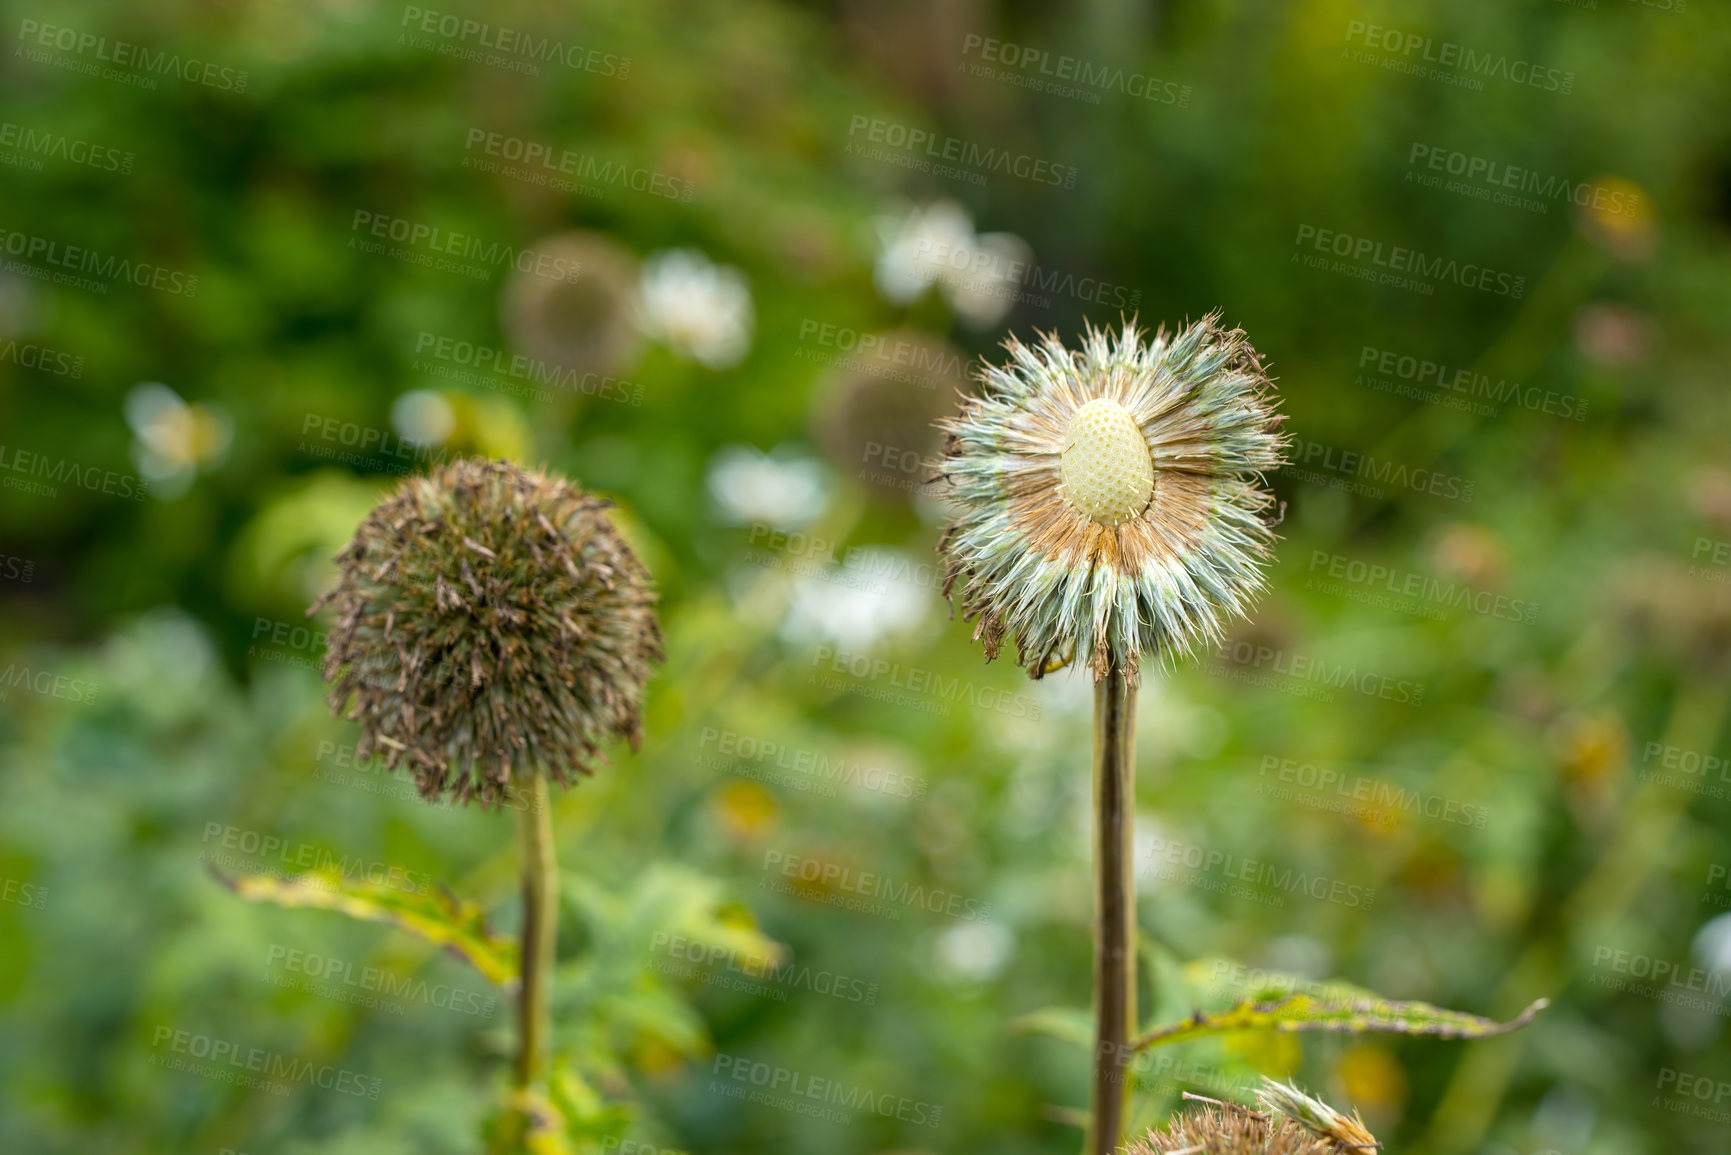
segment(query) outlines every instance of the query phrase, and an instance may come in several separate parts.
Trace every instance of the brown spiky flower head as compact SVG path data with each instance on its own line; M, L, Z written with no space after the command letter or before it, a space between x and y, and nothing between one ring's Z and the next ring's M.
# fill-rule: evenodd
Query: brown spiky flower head
M641 736L641 700L650 665L663 656L650 578L604 512L613 504L555 476L500 461L464 458L407 481L364 519L350 544L338 555L339 585L312 608L329 603L336 613L324 666L332 710L362 722L359 758L379 752L391 768L406 762L424 798L498 803L509 786L540 773L563 785L588 772L605 742L624 738L635 748Z
M1226 1106L1192 1111L1174 1116L1165 1130L1149 1132L1143 1139L1129 1143L1124 1149L1124 1155L1343 1155L1339 1145L1316 1136L1289 1120L1271 1119L1259 1112L1242 1112Z
M1257 1097L1267 1110L1254 1110L1232 1103L1186 1093L1185 1098L1197 1104L1191 1111L1175 1113L1164 1131L1153 1131L1125 1148L1125 1155L1371 1155L1382 1147L1355 1112L1350 1118L1291 1084L1267 1078Z
M1035 678L1074 657L1088 664L1098 680L1115 668L1135 682L1144 652L1170 658L1222 640L1224 622L1244 616L1264 584L1263 572L1274 536L1264 513L1273 502L1260 477L1280 464L1284 443L1267 376L1242 331L1222 329L1214 313L1170 336L1162 329L1148 341L1132 321L1115 334L1089 326L1078 352L1046 334L1035 347L1009 340L1010 364L985 368L982 394L969 398L959 416L944 423L950 439L935 469L940 488L961 511L938 547L948 560L945 593L960 582L963 612L993 658L1007 633L1015 638L1023 667Z

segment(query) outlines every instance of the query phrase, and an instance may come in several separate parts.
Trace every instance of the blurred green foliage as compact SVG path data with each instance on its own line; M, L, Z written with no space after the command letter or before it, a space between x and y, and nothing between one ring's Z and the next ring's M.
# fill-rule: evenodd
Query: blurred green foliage
M1288 509L1270 597L1223 653L1147 680L1139 704L1145 1019L1222 1009L1278 971L1505 1019L1541 995L1554 1005L1528 1030L1488 1041L1244 1035L1163 1049L1139 1071L1136 1120L1158 1123L1186 1089L1230 1095L1267 1071L1359 1108L1391 1151L1597 1155L1724 1150L1726 1117L1693 1114L1688 1079L1731 1080L1723 999L1638 975L1640 957L1725 985L1731 836L1724 765L1731 523L1724 366L1731 351L1731 12L1711 3L1096 3L1063 12L1026 4L450 3L437 12L562 39L583 67L462 60L465 39L419 32L426 8L351 0L134 6L73 0L6 5L5 128L97 147L84 161L2 139L7 269L0 273L0 664L0 1150L23 1152L471 1152L512 1045L508 1002L481 1016L412 996L375 1007L307 990L287 951L491 998L480 975L387 927L244 903L210 878L207 856L254 870L340 861L454 889L513 930L515 856L504 816L426 806L404 779L346 762L355 734L323 706L316 625L302 618L356 520L409 467L392 407L407 391L438 390L456 421L444 447L544 463L608 494L662 589L669 658L650 690L648 739L556 804L566 895L559 1028L611 1115L595 1140L698 1152L1071 1151L1086 1055L1023 1017L1088 1001L1087 685L1069 674L1031 685L947 620L928 567L942 511L860 483L870 461L819 456L845 334L912 328L986 356L1006 333L1117 321L1118 299L1073 285L1125 287L1146 324L1223 309L1269 359L1302 461L1273 480ZM607 234L637 257L688 246L745 273L756 319L748 356L716 371L653 342L622 375L641 403L561 391L543 403L450 377L428 339L510 350L502 272L470 277L362 250L359 212L520 248L572 228ZM987 327L963 324L941 292L893 305L874 282L884 220L944 197L964 203L979 231L1021 236L1048 282ZM179 495L120 496L141 469L127 397L159 381L233 436ZM1306 265L1323 230L1522 277L1519 296L1437 281L1426 293ZM1073 188L991 172L982 185L859 153L876 121L1076 169ZM690 201L614 184L579 193L476 168L478 131L690 183ZM1640 197L1635 214L1547 200L1543 212L1408 178L1451 154ZM378 1079L376 1098L294 1081L280 1094L168 1068L196 1036ZM755 1063L920 1107L835 1121L736 1096ZM35 237L197 276L196 292L54 284ZM1479 90L1396 70L1448 45L1570 74L1567 93L1491 76ZM746 461L781 499L814 479L820 500L774 525L729 502L721 461ZM1024 84L1063 58L1159 80L1153 100L1099 84L1077 96ZM1523 387L1481 415L1401 365L1403 356ZM199 78L101 62L119 41L217 65ZM979 74L989 37L1048 54L1001 77ZM10 484L37 460L80 471L49 496ZM776 967L748 946L692 947L758 932L782 946ZM1409 54L1372 45L1372 25L1426 42ZM904 898L857 902L867 872Z

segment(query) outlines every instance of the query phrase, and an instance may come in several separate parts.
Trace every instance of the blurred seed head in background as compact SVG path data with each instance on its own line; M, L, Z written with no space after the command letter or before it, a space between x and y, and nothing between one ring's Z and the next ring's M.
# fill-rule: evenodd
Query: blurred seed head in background
M638 284L637 262L628 250L602 233L575 230L541 239L529 248L504 289L502 323L516 349L546 363L582 373L617 374L628 371L641 353L642 339L635 315ZM559 269L572 270L564 276L553 274Z
M840 473L863 483L876 497L911 499L927 480L927 464L942 446L941 422L958 414L965 384L965 355L948 343L916 330L895 330L873 336L870 345L834 371L821 383L814 408L814 435Z

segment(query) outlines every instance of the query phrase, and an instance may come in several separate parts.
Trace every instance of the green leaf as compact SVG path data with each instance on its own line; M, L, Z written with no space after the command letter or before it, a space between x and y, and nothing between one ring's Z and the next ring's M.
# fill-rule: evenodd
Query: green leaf
M1019 1033L1044 1034L1088 1049L1092 1044L1093 1021L1090 1009L1052 1006L1013 1018L1009 1023L1010 1029Z
M1382 1032L1467 1039L1497 1035L1520 1028L1548 1005L1548 999L1537 1000L1514 1019L1504 1023L1419 1002L1402 1002L1373 998L1337 998L1293 993L1271 1001L1259 1002L1247 999L1228 1011L1212 1014L1199 1011L1182 1022L1150 1031L1134 1042L1135 1050L1149 1049L1198 1038L1242 1031L1311 1031Z
M744 908L730 901L723 886L714 879L683 867L658 863L637 874L624 889L612 890L595 878L568 872L561 877L561 896L567 910L582 924L587 949L560 966L554 1008L562 1039L593 1062L650 1044L682 1058L697 1056L709 1050L708 1029L685 993L685 968L702 975L752 975L769 986L766 970L784 961L787 948L762 934ZM713 967L690 960L711 960Z
M212 868L217 879L248 901L291 907L305 907L338 911L358 920L388 923L443 947L474 966L485 977L514 994L519 984L519 954L515 939L489 932L481 906L460 900L441 887L424 894L381 883L348 877L333 869L313 871L286 878L265 874L229 876Z
M592 1077L579 1070L566 1056L556 1057L546 1084L528 1089L500 1087L499 1107L485 1125L492 1155L597 1155L620 1147L633 1122L635 1111L630 1105L610 1099ZM642 1144L643 1150L652 1150L648 1144Z

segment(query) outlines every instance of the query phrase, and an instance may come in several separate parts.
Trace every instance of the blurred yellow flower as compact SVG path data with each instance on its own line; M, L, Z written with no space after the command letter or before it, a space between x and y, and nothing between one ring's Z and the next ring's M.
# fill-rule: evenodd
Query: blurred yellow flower
M1346 1098L1356 1107L1382 1122L1391 1122L1403 1111L1408 1095L1408 1082L1403 1067L1391 1051L1377 1043L1365 1042L1354 1046L1342 1056L1337 1073Z
M749 781L737 780L731 782L720 791L716 799L716 814L723 828L733 837L747 841L754 841L767 833L778 823L779 807L773 796L761 786Z
M1577 220L1583 232L1591 239L1620 258L1631 261L1644 259L1652 254L1657 242L1657 225L1653 215L1651 197L1640 185L1623 177L1603 175L1588 183L1595 191L1587 203L1578 206Z

